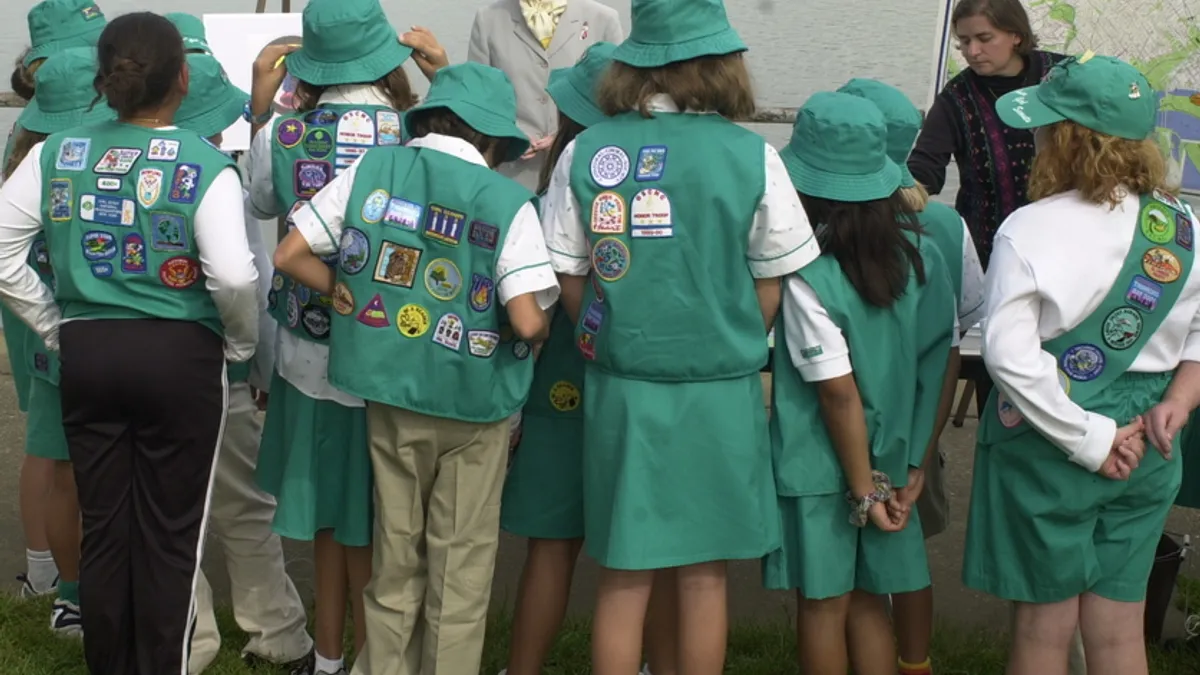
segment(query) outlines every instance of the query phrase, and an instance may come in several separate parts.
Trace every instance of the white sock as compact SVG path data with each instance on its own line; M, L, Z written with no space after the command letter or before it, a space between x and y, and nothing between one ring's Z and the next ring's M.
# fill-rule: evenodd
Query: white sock
M50 590L58 576L58 570L50 551L35 551L27 549L27 569L26 576L30 584L36 592L44 592Z
M335 660L323 657L320 653L316 653L315 658L315 669L317 673L323 673L334 674L339 672L342 668L344 664L344 658L339 658Z

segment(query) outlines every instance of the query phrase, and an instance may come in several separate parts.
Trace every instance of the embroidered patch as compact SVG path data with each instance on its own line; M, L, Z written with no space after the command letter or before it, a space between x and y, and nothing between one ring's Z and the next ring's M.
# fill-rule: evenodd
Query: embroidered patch
M57 178L50 181L50 204L49 213L50 220L57 222L68 221L72 219L72 184L70 179Z
M823 347L819 345L816 346L813 346L802 348L800 354L803 359L811 359L823 355Z
M137 201L145 208L151 208L157 201L161 193L163 181L163 171L155 169L144 169L139 172L137 186Z
M471 244L478 246L487 250L495 250L498 244L499 228L495 226L476 220L471 223L469 230L468 239Z
M442 316L439 320L432 338L433 342L440 345L457 352L460 348L462 339L463 327L462 319L457 314L449 313Z
M97 5L92 4L84 7L80 11L85 20L92 20L101 17L101 11Z
M1064 392L1069 395L1071 387L1071 381L1066 374L1062 370L1058 370L1057 373L1058 379L1060 386Z
M85 232L82 239L83 255L85 259L92 261L107 260L115 257L117 250L115 238L111 233L93 230Z
M602 326L605 314L605 309L603 303L597 300L590 303L587 308L581 321L581 326L584 331L593 334L597 334Z
M1193 226L1191 220L1182 212L1176 214L1176 244L1182 248L1189 251L1193 250Z
M362 231L352 227L346 227L343 231L339 246L339 265L342 271L348 275L353 275L361 272L368 262L370 254L370 247L368 238Z
M1181 201L1173 195L1163 190L1157 188L1152 191L1152 196L1154 199L1167 205L1173 209L1181 212L1185 211L1185 207Z
M637 238L656 238L673 236L673 224L671 203L669 197L659 189L645 189L640 191L635 195L630 210L631 236Z
M189 250L190 245L187 225L185 219L182 215L158 212L154 212L150 214L151 220L151 249L157 251L168 252Z
M630 168L630 160L626 152L621 147L609 145L599 149L593 156L590 163L590 173L594 182L602 188L611 188L621 184L628 176Z
M635 180L643 182L661 180L664 174L667 155L667 146L644 146L639 151L635 176Z
M93 172L99 174L107 174L124 175L129 173L137 159L141 156L143 150L131 148L109 148L93 168Z
M1149 312L1155 311L1163 290L1160 285L1141 275L1135 275L1126 293L1126 301Z
M62 171L82 171L86 167L90 150L91 140L83 138L66 138L61 141L55 165L56 169Z
M1138 311L1129 307L1120 307L1109 313L1102 324L1102 335L1104 343L1109 347L1115 350L1124 350L1136 343L1141 334L1143 325L1143 319Z
M272 290L279 291L283 289L284 283L284 278L282 274L275 272L272 278Z
M354 300L353 295L349 287L344 282L338 282L333 289L332 300L332 306L335 312L343 316L347 316L353 313L354 307Z
M302 307L309 305L312 298L313 291L309 287L301 285L296 285L296 294L299 302Z
M48 355L37 351L34 355L34 368L40 372L49 372L49 359Z
M123 272L134 274L144 274L147 270L145 242L141 234L131 233L125 236L122 241L122 259L121 268Z
M168 198L170 202L189 204L196 203L199 181L202 170L201 166L195 164L181 163L176 166Z
M389 200L383 220L385 224L402 229L416 232L421 222L422 206L413 202L394 197Z
M96 189L103 191L116 191L121 189L123 184L122 179L114 178L109 178L99 177L96 182Z
M422 250L384 240L381 245L373 277L374 281L412 289L422 254Z
M44 275L53 273L50 261L48 246L44 238L38 237L34 242L31 248L30 257L30 261L37 269L39 273Z
M278 304L278 292L274 290L268 292L267 296L268 304L268 309L273 311L277 308Z
M598 194L593 201L590 228L593 233L604 234L620 234L625 232L626 203L623 197L616 192L605 191Z
M292 329L296 328L299 324L300 318L300 305L298 299L294 293L289 292L288 296L288 300L286 308L286 316L287 326Z
M477 330L467 331L467 340L469 353L473 356L483 358L487 358L493 355L499 343L500 339L499 333L493 331Z
M1013 428L1022 423L1023 417L1014 404L1001 392L997 398L997 415L1002 425L1006 428Z
M518 341L513 344L512 353L515 358L519 360L524 360L528 358L531 352L531 348L529 344L523 341Z
M435 204L430 204L426 211L424 231L424 236L451 246L456 246L460 243L463 233L466 214Z
M199 275L199 265L196 260L182 256L176 256L166 260L159 268L159 275L161 282L171 288L182 289L190 287L195 283Z
M472 275L472 285L470 291L470 305L472 309L478 312L486 312L492 307L493 301L493 294L495 285L493 280L480 274L476 273Z
M453 300L459 294L463 282L461 273L455 263L445 258L440 258L432 261L425 267L424 279L426 288L433 297L443 301Z
M330 155L333 151L333 137L328 130L317 128L308 131L303 141L303 149L306 155L313 159L318 160L324 159Z
M1165 209L1156 204L1150 204L1141 212L1140 225L1142 234L1152 242L1159 244L1167 243L1175 237L1175 225L1173 216Z
M581 400L580 392L578 388L570 382L561 380L554 383L549 390L549 397L552 407L561 412L568 412L578 408Z
M360 216L365 223L372 224L379 222L383 217L389 202L389 195L384 189L375 189L367 197L362 206Z
M626 244L618 239L607 237L598 240L593 248L591 260L594 273L601 279L608 282L613 282L622 278L627 272L630 262L630 251Z
M119 227L125 227L132 226L135 221L136 208L133 200L118 197L101 195L82 195L80 201L80 218L84 221Z
M1103 351L1097 346L1085 343L1075 345L1067 349L1063 354L1060 360L1061 369L1072 379L1078 381L1090 381L1099 376L1104 370L1106 359Z
M380 146L397 145L401 144L401 126L399 114L393 111L376 111L376 122L378 138L376 143Z
M343 114L338 121L336 131L336 143L340 145L375 146L375 128L373 120L369 114L360 110L352 110Z
M306 333L311 337L317 340L322 340L328 338L330 331L330 317L328 311L323 307L317 306L313 306L305 309L302 314L301 323Z
M173 162L177 160L181 142L177 140L156 138L150 140L147 149L147 159L150 161L160 161Z
M329 162L305 160L297 160L294 164L293 174L294 182L294 195L303 200L311 199L333 179L333 167Z
M601 285L595 274L589 274L588 277L596 297L596 301L603 303L605 299L605 295Z
M332 110L323 108L318 108L305 115L304 119L304 123L308 125L325 126L335 125L338 120L338 116L336 112Z
M380 294L375 294L374 296L357 316L357 321L362 324L372 328L383 328L390 325L386 310Z
M1167 249L1162 247L1153 247L1143 255L1143 271L1152 279L1161 283L1171 283L1177 280L1182 272L1182 265L1176 256Z
M299 144L303 138L305 130L304 124L298 120L291 119L282 121L277 125L276 134L276 140L278 144L285 148L292 148Z
M97 263L90 266L92 272L95 277L111 277L113 273L113 266L109 263Z
M580 333L577 339L577 346L583 358L587 360L595 360L595 336L587 333Z
M407 338L417 338L422 336L428 331L431 322L429 312L422 306L415 304L406 304L397 313L396 322L399 332Z

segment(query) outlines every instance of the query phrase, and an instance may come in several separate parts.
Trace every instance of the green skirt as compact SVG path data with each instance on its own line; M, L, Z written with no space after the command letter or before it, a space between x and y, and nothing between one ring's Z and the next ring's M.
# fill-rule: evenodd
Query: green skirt
M31 376L26 427L25 453L32 456L60 461L70 461L67 443L63 426L60 392L58 387L46 380Z
M626 379L589 367L586 372L584 467L585 526L588 554L607 568L629 570L657 569L721 560L758 559L780 546L781 536L761 378L758 372L740 378L707 382L669 383Z
M1200 414L1193 413L1189 422L1180 434L1180 456L1183 463L1183 471L1181 488L1175 502L1175 505L1190 508L1200 508Z
M5 306L0 306L0 320L2 320L5 343L9 357L11 370L17 394L19 410L23 412L28 412L31 383L31 376L25 353L25 342L29 339L39 339L28 326Z
M538 539L578 539L584 536L583 461L583 419L579 417L524 415L520 443L515 453L504 487L501 515L501 528L514 535Z
M347 546L366 546L371 543L373 523L373 478L370 460L365 408L350 408L334 402L308 398L277 374L273 376L256 474L257 484L278 501L273 527L280 536L298 540L312 540L319 530L332 529L336 541Z

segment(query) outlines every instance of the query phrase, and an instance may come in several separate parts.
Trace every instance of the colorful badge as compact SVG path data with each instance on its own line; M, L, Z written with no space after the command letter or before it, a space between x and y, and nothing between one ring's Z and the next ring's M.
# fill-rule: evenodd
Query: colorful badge
M399 145L401 142L401 124L399 114L393 111L385 111L381 110L376 112L376 122L378 138L377 145L381 146L394 145Z
M637 238L660 238L673 236L673 224L671 202L665 193L657 189L643 189L634 196L630 211L631 236Z
M1179 199L1173 195L1163 190L1157 188L1152 191L1153 198L1167 205L1173 209L1181 212L1185 211L1185 207Z
M84 138L64 138L61 142L56 159L55 168L60 171L83 171L86 166L90 149L91 140Z
M353 275L361 272L368 262L370 254L368 237L362 231L352 227L344 227L340 241L338 256L338 262L342 271L348 275Z
M416 338L423 336L429 329L431 322L429 312L418 304L407 304L398 311L396 319L397 328L405 337Z
M297 160L294 164L293 175L294 195L303 200L311 199L333 179L333 166L327 161Z
M604 234L620 234L625 232L626 203L623 197L616 192L605 191L598 194L593 201L592 206L590 229L593 233Z
M267 296L268 304L268 309L273 311L277 308L278 304L278 292L274 290L268 292Z
M601 279L608 282L613 282L622 278L626 273L630 263L630 250L624 242L618 239L607 237L597 241L592 252L592 266L595 274Z
M273 291L279 291L283 289L284 283L284 278L282 274L278 272L276 272L273 274L271 286Z
M589 274L588 277L596 297L596 301L603 303L605 299L605 295L601 284L595 274Z
M551 386L549 393L549 398L552 406L557 410L561 412L568 412L578 408L581 401L581 397L579 389L573 384L567 381L558 381Z
M488 358L494 353L500 341L499 333L493 331L477 330L467 331L467 340L469 353L473 356L481 358Z
M1069 395L1071 388L1071 381L1067 375L1061 369L1057 371L1058 380L1063 392Z
M163 284L171 288L184 289L193 285L199 277L199 265L196 260L182 256L176 256L166 260L159 268L159 277Z
M1189 251L1193 250L1193 242L1194 236L1192 223L1186 214L1181 212L1176 214L1176 244L1182 248Z
M1115 350L1124 350L1135 344L1142 332L1143 320L1140 313L1135 309L1128 307L1120 307L1109 313L1102 324L1102 335L1104 343L1109 347Z
M302 314L301 323L306 333L315 340L322 340L328 338L330 331L330 317L328 312L324 307L318 306L313 306L305 309Z
M487 250L495 250L498 244L499 228L481 221L473 221L470 226L469 230L468 239L471 244L478 246Z
M202 167L195 164L181 163L176 165L168 200L175 203L191 204L196 202Z
M296 293L299 303L303 307L309 305L312 298L313 292L309 287L302 285L296 285Z
M154 212L150 214L151 224L151 249L156 251L167 252L186 251L191 247L185 218L181 215L169 213Z
M136 192L138 203L145 208L150 208L158 201L163 185L163 171L156 169L144 169L139 172Z
M93 172L99 174L107 174L124 175L129 173L137 159L141 156L143 150L131 148L109 148L94 167Z
M305 115L304 120L305 124L319 126L331 126L337 123L338 119L338 115L335 111L324 108L318 108Z
M50 180L50 201L49 216L51 221L60 222L72 220L72 184L70 179L60 178Z
M317 128L309 131L305 136L303 142L303 149L306 155L312 159L321 160L329 156L333 151L333 135L328 131L321 128Z
M373 278L374 281L412 289L422 254L421 250L384 240L381 245Z
M80 218L84 221L119 227L133 226L135 220L136 208L133 200L118 197L102 195L85 195L80 198Z
M427 209L424 230L424 236L450 246L457 246L460 242L463 234L466 217L464 213L458 212L436 204L430 204Z
M1171 283L1177 280L1182 272L1182 265L1176 256L1167 249L1162 247L1153 247L1143 255L1143 271L1152 279L1161 283Z
M276 133L276 139L279 145L285 148L292 148L299 144L303 138L305 130L304 124L298 120L290 119L282 120L277 126Z
M134 274L144 274L147 270L145 243L144 238L139 233L129 233L122 239L122 257L121 268L123 272Z
M89 266L94 276L102 278L111 277L113 273L113 266L109 263L96 263Z
M80 11L85 20L93 20L100 17L102 15L99 7L94 4L83 7Z
M472 285L470 291L470 305L472 309L478 312L485 312L492 307L495 284L493 280L485 276L476 273L472 275Z
M426 289L434 297L443 301L453 300L459 294L463 282L461 273L455 263L445 258L441 258L431 261L426 267L424 277Z
M115 257L117 250L115 238L111 233L100 231L87 231L82 238L83 255L85 259L92 261L107 260Z
M35 266L39 273L43 275L51 274L53 271L51 266L47 242L42 237L38 237L32 244L29 260L32 265Z
M630 161L626 152L618 146L605 146L597 151L590 161L590 171L593 181L602 188L611 188L621 184L628 176L630 168Z
M380 294L375 294L362 311L358 314L357 321L362 324L372 328L383 328L390 325L385 307Z
M512 353L515 358L519 360L525 360L531 355L531 348L529 344L523 341L518 341L513 344Z
M583 358L587 360L595 360L595 336L587 333L580 333L577 340L577 346Z
M116 191L121 189L123 184L121 179L116 178L98 177L96 183L97 190L106 191Z
M289 292L286 310L286 319L288 327L292 329L296 328L299 324L300 318L300 305L295 293Z
M453 313L449 313L442 316L439 320L432 338L433 342L440 345L457 352L460 348L462 340L463 328L463 323L461 317Z
M369 194L363 204L360 215L362 220L366 223L371 224L378 223L383 217L389 202L389 195L384 189L376 189Z
M40 372L48 372L50 367L48 355L41 352L35 352L34 357L34 368Z
M667 146L644 146L639 151L635 176L635 180L640 182L661 180L664 174L667 151Z
M1023 417L1014 404L1001 392L997 398L997 411L998 417L1002 425L1007 428L1013 428L1019 425L1023 422Z
M332 306L335 312L343 316L347 316L353 313L354 307L354 300L353 295L349 287L343 282L338 282L333 289L332 298Z
M150 161L156 161L173 162L177 160L180 148L180 141L170 139L154 138L149 141L147 152L147 159Z
M415 232L421 223L422 206L413 202L394 197L389 200L383 220L384 224L401 229Z
M1152 242L1159 244L1167 243L1175 237L1175 225L1173 215L1159 205L1150 204L1141 212L1140 225L1142 234Z
M336 143L340 145L375 146L375 128L373 120L369 114L360 110L352 110L343 114L337 123L336 134Z
M1099 376L1104 370L1106 359L1103 351L1097 346L1090 344L1077 344L1067 349L1063 354L1060 360L1061 369L1072 379L1078 381L1090 381Z

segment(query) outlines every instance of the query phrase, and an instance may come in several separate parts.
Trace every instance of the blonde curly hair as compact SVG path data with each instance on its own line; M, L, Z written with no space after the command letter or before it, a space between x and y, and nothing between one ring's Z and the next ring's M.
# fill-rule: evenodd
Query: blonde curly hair
M1038 145L1029 180L1029 198L1035 201L1075 189L1083 200L1116 208L1124 195L1123 186L1138 195L1165 188L1166 164L1159 147L1151 140L1131 140L1099 133L1068 120L1037 130Z

